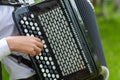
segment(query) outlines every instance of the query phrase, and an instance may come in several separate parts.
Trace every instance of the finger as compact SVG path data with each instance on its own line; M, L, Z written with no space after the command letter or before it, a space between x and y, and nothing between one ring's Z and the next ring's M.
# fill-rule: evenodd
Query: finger
M31 49L30 53L28 53L32 56L35 56L36 54L36 50L35 49Z
M36 46L34 49L35 49L36 53L36 55L39 55L41 52L42 51L41 48L40 48Z
M41 39L34 37L36 41L41 42Z
M38 46L37 47L41 48L42 51L43 47L43 44L40 42L36 42L34 43Z

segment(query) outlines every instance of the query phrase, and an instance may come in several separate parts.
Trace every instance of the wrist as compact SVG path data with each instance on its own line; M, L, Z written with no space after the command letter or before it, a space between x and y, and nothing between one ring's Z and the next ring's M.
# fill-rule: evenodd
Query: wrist
M14 51L15 51L14 43L15 45L13 37L7 37L6 40L9 48L11 52Z

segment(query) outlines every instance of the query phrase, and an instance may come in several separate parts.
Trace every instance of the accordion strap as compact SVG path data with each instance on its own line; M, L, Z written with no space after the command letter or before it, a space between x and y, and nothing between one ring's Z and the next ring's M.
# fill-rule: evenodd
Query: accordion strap
M20 3L19 1L15 0L0 0L0 5L5 5L9 6L20 7L22 5L24 5L24 3Z
M33 66L30 60L23 58L20 54L19 56L14 54L9 55L18 61L16 62L20 63L18 64L22 63L27 66L33 69Z

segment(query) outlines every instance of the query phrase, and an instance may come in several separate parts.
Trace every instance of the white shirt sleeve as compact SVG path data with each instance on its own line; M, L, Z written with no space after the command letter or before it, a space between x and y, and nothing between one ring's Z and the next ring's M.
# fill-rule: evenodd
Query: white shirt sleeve
M7 43L6 39L4 38L0 40L0 61L5 57L9 55L11 52Z

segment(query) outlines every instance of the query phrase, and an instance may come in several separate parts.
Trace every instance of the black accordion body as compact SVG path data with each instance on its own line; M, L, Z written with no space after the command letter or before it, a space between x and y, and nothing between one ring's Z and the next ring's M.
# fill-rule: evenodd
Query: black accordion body
M99 75L101 71L101 68L95 52L93 48L86 29L83 22L80 14L78 10L78 5L76 5L77 1L82 1L80 0L47 0L49 1L44 1L40 3L30 5L23 7L18 8L14 13L13 16L17 27L21 35L29 36L33 36L37 37L41 39L44 46L44 48L40 55L34 57L30 57L32 62L33 62L34 67L39 78L39 80L85 80L89 80Z

